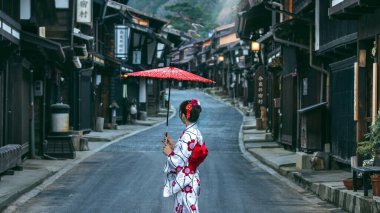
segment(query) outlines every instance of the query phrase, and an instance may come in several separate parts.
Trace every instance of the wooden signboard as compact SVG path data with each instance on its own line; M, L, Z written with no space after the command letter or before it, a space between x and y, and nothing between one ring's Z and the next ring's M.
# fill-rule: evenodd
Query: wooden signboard
M264 106L266 102L266 80L264 66L260 66L255 73L255 103L257 108L260 108L260 106Z

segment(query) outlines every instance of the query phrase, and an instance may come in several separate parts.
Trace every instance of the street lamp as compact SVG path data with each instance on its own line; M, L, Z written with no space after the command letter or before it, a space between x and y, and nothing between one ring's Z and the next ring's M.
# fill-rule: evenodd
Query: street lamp
M251 51L255 52L256 54L259 50L260 52L260 43L255 41L251 41Z
M224 56L222 55L221 54L218 58L219 63L220 62L223 62L224 60Z
M254 61L256 62L260 61L258 59L258 53L260 50L260 43L255 41L251 41L251 52L252 50L255 54Z

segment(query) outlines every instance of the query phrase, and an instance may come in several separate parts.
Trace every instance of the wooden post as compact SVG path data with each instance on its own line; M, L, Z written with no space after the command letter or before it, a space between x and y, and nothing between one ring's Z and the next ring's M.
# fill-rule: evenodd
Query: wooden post
M378 68L377 63L373 63L373 83L372 106L372 124L375 124L377 121L377 115L378 107L377 109L378 95Z
M358 62L355 62L354 65L354 120L356 123L356 142L359 143L360 139L360 126L358 121L359 107L359 83L358 85L359 79L359 67Z
M358 121L359 102L358 99L358 85L359 71L359 67L357 62L355 62L354 65L354 121Z

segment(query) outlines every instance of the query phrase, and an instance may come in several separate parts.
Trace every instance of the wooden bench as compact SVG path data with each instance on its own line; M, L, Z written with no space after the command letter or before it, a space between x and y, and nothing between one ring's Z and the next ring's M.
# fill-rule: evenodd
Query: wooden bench
M8 144L8 145L1 147L0 148L0 179L2 175L9 174L13 175L15 173L11 169L17 170L21 170L22 169L21 165L22 161L21 154L22 156L22 146L18 144Z
M362 173L363 180L363 184L364 196L368 196L368 188L369 190L371 180L370 179L370 175L376 173L380 173L380 167L376 166L373 166L369 167L352 167L353 179L353 190L357 192L358 186L357 180L358 181L357 175L358 173Z

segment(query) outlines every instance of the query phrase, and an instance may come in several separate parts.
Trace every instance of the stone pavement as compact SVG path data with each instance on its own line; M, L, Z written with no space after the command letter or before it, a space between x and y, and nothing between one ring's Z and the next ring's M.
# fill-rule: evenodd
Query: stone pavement
M102 132L97 132L93 131L86 135L84 137L93 142L97 141L100 142L112 141L120 137L134 132L147 127L166 120L166 117L162 116L163 117L149 117L145 120L136 120L134 124L132 125L119 125L116 130L114 130L108 129Z
M348 178L352 177L351 172L340 170L323 170L317 171L309 169L300 170L296 168L297 158L297 153L290 151L284 149L281 144L274 141L269 140L268 133L256 129L256 119L248 109L235 102L231 99L227 98L223 92L215 88L208 88L203 91L222 101L223 101L239 110L244 116L244 121L241 130L241 142L244 153L248 153L261 162L305 189L310 191L317 195L322 200L327 201L344 210L349 212L360 213L380 213L380 197L370 195L366 198L363 194L363 189L356 192L352 190L347 190L343 184L342 180Z
M349 212L367 212L371 213L380 212L380 197L372 196L364 197L362 189L355 192L345 189L342 180L351 176L350 172L339 170L324 170L320 171L308 170L300 170L296 168L297 153L286 150L278 143L270 140L269 134L264 131L256 130L256 122L254 116L248 116L252 113L248 109L240 105L235 104L233 100L222 95L215 89L206 89L205 91L220 100L236 108L245 115L241 130L241 146L244 150L244 153L248 153L253 157L304 188L311 191L323 200L328 201ZM50 184L79 163L88 157L109 145L160 123L164 123L166 119L163 115L162 117L151 117L144 121L137 121L132 125L126 125L118 126L118 130L105 130L102 132L92 132L86 136L89 140L90 151L82 151L76 153L76 159L58 160L49 160L29 159L23 162L23 171L16 171L14 176L3 176L0 182L0 211L16 200L28 199L41 191ZM171 117L175 116L172 110ZM17 205L16 202L11 205Z
M84 136L89 139L89 151L77 151L75 159L56 160L34 159L28 159L23 162L23 171L16 171L14 175L6 175L1 177L0 186L0 212L2 212L5 208L11 204L16 206L18 201L20 202L36 195L46 187L65 173L90 156L111 144L162 123L166 122L166 114L164 117L162 112L160 117L148 117L146 121L138 120L133 124L129 125L121 125L115 130L106 129L102 132L92 132ZM170 118L176 115L175 114L172 108Z

